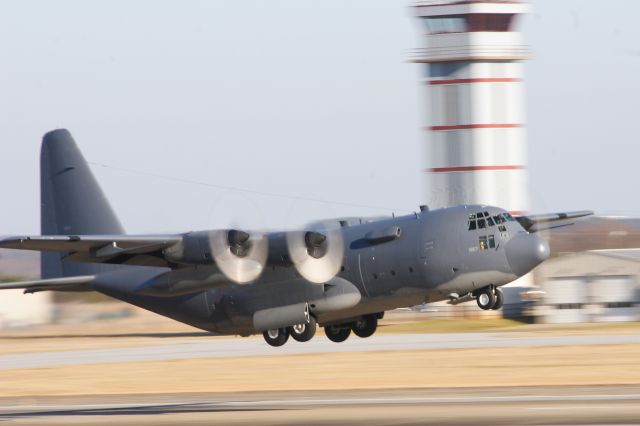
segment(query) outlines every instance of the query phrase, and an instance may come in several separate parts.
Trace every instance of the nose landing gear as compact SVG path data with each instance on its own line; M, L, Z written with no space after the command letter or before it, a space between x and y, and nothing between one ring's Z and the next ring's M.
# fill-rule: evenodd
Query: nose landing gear
M504 297L503 293L500 289L495 287L492 284L491 286L485 287L481 289L475 294L477 303L480 308L484 310L496 310L500 309L503 305L504 301Z

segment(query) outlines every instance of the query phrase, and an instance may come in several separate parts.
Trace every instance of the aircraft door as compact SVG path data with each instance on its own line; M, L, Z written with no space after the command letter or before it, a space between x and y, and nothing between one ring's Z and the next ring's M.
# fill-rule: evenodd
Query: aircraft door
M365 295L370 296L370 289L367 287L371 286L371 282L373 279L376 268L375 267L375 261L376 263L375 254L375 246L374 246L363 249L360 254L359 252L358 259L358 263L360 280L364 289Z

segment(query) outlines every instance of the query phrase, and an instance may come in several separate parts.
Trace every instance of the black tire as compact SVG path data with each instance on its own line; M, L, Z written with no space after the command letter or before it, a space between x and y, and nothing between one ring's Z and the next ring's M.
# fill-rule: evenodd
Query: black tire
M376 313L371 315L366 315L362 317L354 323L352 324L351 329L358 337L365 338L369 337L374 334L377 328L378 323L378 319Z
M477 305L484 310L490 310L495 305L496 301L496 297L494 293L490 287L487 287L478 292L476 296Z
M496 288L494 292L495 292L495 296L496 300L494 304L491 309L494 310L498 310L502 308L504 301L504 295L502 291L498 288Z
M306 342L312 339L316 333L317 325L315 318L314 319L311 315L308 323L298 324L288 328L289 333L291 337L295 340L299 342Z
M277 347L284 345L287 341L289 337L289 331L285 328L279 328L281 329L268 330L262 333L265 340L268 344L272 346Z
M325 334L329 340L337 343L344 342L349 336L351 332L351 328L342 326L325 326L324 328Z

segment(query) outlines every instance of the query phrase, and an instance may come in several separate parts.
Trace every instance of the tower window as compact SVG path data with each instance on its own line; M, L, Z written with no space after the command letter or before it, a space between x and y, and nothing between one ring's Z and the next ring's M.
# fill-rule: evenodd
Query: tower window
M432 34L459 33L467 31L467 20L465 15L453 15L449 16L428 17L424 19L426 25L429 32Z
M455 61L453 62L438 62L430 64L428 68L429 70L429 77L433 78L446 77L454 77L459 74L463 74L464 69L469 66L470 62L466 61Z
M489 14L476 13L467 15L456 15L429 17L422 18L430 34L440 34L470 32L505 32L510 31L512 23L514 19L515 14Z
M467 18L467 27L469 32L479 32L483 31L488 32L505 32L510 30L514 15L512 14L470 14Z

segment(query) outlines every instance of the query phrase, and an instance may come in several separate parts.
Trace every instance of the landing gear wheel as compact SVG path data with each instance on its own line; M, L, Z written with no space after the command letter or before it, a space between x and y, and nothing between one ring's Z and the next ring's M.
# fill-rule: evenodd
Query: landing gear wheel
M349 336L351 332L351 328L347 327L335 326L325 326L324 328L325 334L329 340L338 343L345 341Z
M377 328L378 323L378 319L376 315L372 314L373 315L366 315L357 320L351 327L352 330L358 337L365 338L369 337L374 334Z
M279 329L274 329L263 332L263 336L265 340L268 344L272 346L277 347L284 345L287 341L289 337L289 331L285 328L281 328Z
M477 304L481 309L486 310L490 310L495 305L496 301L496 297L491 286L483 289L477 294L476 298Z
M311 316L309 318L309 322L307 323L296 324L288 329L290 336L295 340L299 342L306 342L312 339L316 333L317 325L315 318Z
M503 306L504 300L504 296L502 290L498 289L497 287L494 291L496 299L495 303L494 304L491 309L494 310L498 310Z

